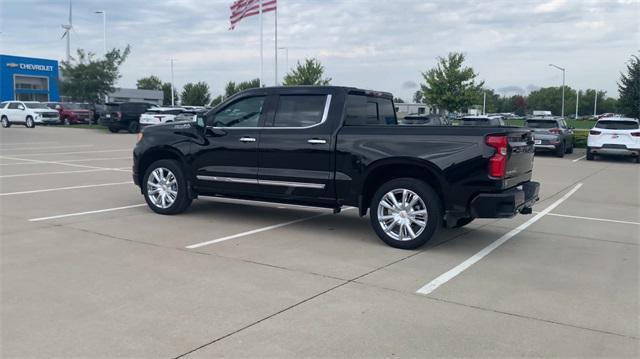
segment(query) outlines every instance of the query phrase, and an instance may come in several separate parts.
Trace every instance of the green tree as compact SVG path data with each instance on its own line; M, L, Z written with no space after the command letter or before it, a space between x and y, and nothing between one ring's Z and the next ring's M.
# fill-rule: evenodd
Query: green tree
M436 67L429 70L422 74L425 81L421 86L421 90L423 95L423 100L427 103L448 111L461 111L465 110L474 103L484 84L484 80L476 84L476 79L477 75L471 67L466 67L463 65L465 58L464 54L460 53L449 53L446 58L438 57L438 63Z
M634 118L640 118L640 58L634 54L627 65L627 74L621 73L621 77L618 83L619 97L618 103L621 112L622 112L627 116Z
M233 81L229 81L225 87L225 93L224 98L228 98L234 95L239 92L249 89L254 88L260 88L260 80L257 78L252 80L247 81L243 81L237 84Z
M551 111L553 115L560 116L562 107L562 87L547 87L545 88L541 88L530 93L527 100L529 109L533 111L536 110L546 110ZM575 105L576 91L565 85L565 116L570 116L575 109Z
M210 106L214 107L218 105L224 101L224 99L222 95L218 95L211 101Z
M88 52L81 49L77 49L77 57L68 62L64 61L61 64L61 75L60 88L63 95L77 101L98 103L102 101L107 94L115 90L114 86L116 82L121 76L119 70L120 65L126 60L130 52L130 47L127 45L126 49L120 50L115 48L110 51L102 58L97 59L94 53Z
M480 90L477 94L473 102L473 105L477 105L479 109L482 109L483 101L485 100L484 96L486 93L486 100L485 113L496 113L501 111L501 100L499 95L495 93L494 89L485 88Z
M167 82L166 82L162 84L161 89L163 92L163 105L166 106L171 106L171 83ZM174 103L178 103L179 101L179 96L178 91L177 91L174 86L173 92L174 96Z
M396 97L394 97L393 100L394 103L403 103L405 102L402 98Z
M312 58L313 59L306 59L302 65L298 60L296 67L286 74L284 78L283 85L328 85L332 78L322 78L325 70L324 66L316 59Z
M422 92L421 90L417 90L414 94L412 99L414 103L423 103L423 97Z
M208 84L204 82L199 82L195 83L187 83L184 87L181 96L182 100L180 104L190 106L203 106L208 105L211 101L210 95L209 88Z
M158 90L162 90L162 86L163 84L161 80L157 76L153 75L147 77L141 78L137 80L136 85L137 89Z

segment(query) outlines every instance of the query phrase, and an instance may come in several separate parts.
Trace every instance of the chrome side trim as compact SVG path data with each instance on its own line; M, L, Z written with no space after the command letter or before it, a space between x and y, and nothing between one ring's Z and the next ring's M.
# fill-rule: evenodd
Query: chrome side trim
M279 186L302 188L325 189L325 184L316 183L294 182L283 181L261 180L244 178L224 177L216 176L198 175L195 177L199 180L222 182L253 184Z
M258 183L261 185L282 186L289 187L305 188L324 189L326 185L322 184L316 183L292 182L282 181L262 180L258 180Z
M212 176L202 175L198 175L195 177L199 180L211 181L224 182L240 183L253 184L258 184L258 180L256 179L240 178L226 177Z
M320 122L313 125L300 127L276 127L272 126L252 127L213 127L211 128L228 130L241 129L307 129L319 126L325 123L327 119L331 103L332 98L332 94L327 94L322 118Z

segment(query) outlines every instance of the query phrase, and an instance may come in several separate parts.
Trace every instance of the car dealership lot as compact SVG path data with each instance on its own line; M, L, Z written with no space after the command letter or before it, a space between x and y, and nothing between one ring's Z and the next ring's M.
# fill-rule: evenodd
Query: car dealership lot
M640 241L640 166L629 160L613 158L585 161L583 149L562 159L543 154L535 158L534 179L541 182L541 200L533 211L547 213L504 220L478 220L463 229L443 231L421 250L409 251L390 248L378 239L366 219L347 209L337 216L324 209L223 199L199 199L185 214L168 217L151 213L131 179L131 152L136 136L81 129L14 127L0 131L0 173L2 324L2 357L24 356L233 357L261 356L282 357L405 356L636 356L640 354L638 245ZM444 274L446 278L428 295L416 292ZM493 251L485 249L497 240L508 239ZM469 266L459 266L474 257Z

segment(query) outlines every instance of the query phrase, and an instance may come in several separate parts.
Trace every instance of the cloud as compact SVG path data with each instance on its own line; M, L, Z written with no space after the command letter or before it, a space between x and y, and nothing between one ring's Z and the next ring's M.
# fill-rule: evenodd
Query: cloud
M557 87L559 75L547 66L550 61L566 67L568 85L579 88L595 87L616 94L616 82L626 60L638 47L637 16L640 4L636 1L605 2L596 0L575 1L519 2L515 7L502 1L452 1L397 0L392 2L357 0L278 0L278 46L288 48L288 67L307 57L318 57L335 83L393 92L397 96L410 98L424 71L435 65L437 56L443 56L452 51L463 51L467 57L467 64L475 69L488 86L498 89L514 86L526 89L528 84ZM107 10L107 36L109 48L131 45L132 53L123 66L120 86L134 86L138 78L154 73L167 82L170 77L169 58L175 58L175 81L179 88L188 82L207 81L215 93L221 93L226 82L247 80L259 76L259 30L257 16L243 20L235 30L228 31L229 6L232 0L170 0L153 2L153 6L142 0L85 0L74 2L74 23L72 45L102 54L102 24L95 10ZM67 21L68 0L0 0L0 27L3 52L19 55L62 59L65 49L60 24ZM266 83L274 84L274 15L270 13L264 15L264 66ZM285 51L279 51L279 79L286 70Z

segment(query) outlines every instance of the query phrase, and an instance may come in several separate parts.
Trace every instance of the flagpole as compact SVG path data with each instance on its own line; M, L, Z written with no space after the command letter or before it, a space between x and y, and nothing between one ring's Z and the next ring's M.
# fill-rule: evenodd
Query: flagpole
M264 81L263 74L264 76L263 65L263 17L262 4L263 0L259 0L259 13L260 21L259 19L260 25L260 87L264 87Z
M275 17L275 45L274 49L275 57L275 86L278 86L278 32L277 17L278 19L277 12L277 6L274 11Z

